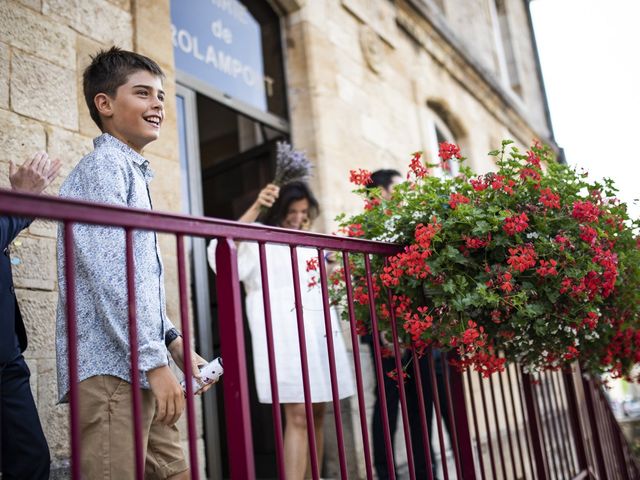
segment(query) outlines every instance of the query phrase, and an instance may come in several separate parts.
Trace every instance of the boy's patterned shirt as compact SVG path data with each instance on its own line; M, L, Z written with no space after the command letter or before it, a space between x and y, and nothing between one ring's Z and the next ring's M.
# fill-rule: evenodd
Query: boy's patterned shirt
M131 382L129 348L127 284L124 230L120 228L85 225L80 224L73 227L75 267L79 381L98 375L111 375ZM80 161L63 184L60 191L61 196L76 199L144 209L152 209L148 184L153 175L145 158L109 134L104 134L94 139L94 150ZM135 290L139 359L142 388L149 388L145 372L168 363L167 350L164 343L164 333L173 326L166 314L163 267L156 232L134 231ZM58 267L59 297L56 330L56 345L59 399L65 402L69 389L69 381L66 318L66 281L64 273L64 229L61 224L58 229Z

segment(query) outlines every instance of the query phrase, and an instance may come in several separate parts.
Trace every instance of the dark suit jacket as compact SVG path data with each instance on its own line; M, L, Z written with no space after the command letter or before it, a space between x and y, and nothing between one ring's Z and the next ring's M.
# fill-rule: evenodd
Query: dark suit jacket
M17 217L0 216L0 364L10 362L16 358L15 337L17 335L20 351L25 351L27 344L26 333L16 298L11 273L11 263L8 250L8 246L19 233L30 224L31 220Z

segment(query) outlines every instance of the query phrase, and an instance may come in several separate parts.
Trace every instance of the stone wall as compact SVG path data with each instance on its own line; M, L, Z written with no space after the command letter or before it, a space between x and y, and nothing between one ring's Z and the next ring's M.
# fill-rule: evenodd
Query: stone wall
M519 145L528 145L534 137L551 142L550 128L547 122L526 13L520 2L509 2L509 20L518 41L515 46L524 92L520 97L502 84L494 61L496 45L488 11L479 3L451 0L444 2L444 10L423 7L429 2L406 0L397 2L354 0L326 0L310 2L286 18L286 37L293 143L306 149L317 163L315 185L324 213L315 227L321 231L334 231L334 216L343 211L356 211L362 206L351 193L348 170L359 167L373 169L392 167L404 172L411 152L423 150L432 160L438 152L430 151L426 131L430 114L426 103L438 105L456 127L456 135L473 168L479 172L493 169L493 163L485 154L498 146L502 138L513 138Z

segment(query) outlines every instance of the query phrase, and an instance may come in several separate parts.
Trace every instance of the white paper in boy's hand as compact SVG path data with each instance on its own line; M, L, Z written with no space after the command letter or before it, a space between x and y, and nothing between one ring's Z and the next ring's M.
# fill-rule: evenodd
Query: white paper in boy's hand
M223 373L222 358L218 357L200 368L201 379L199 380L192 376L192 388L194 394L198 393L203 388L207 385L217 382ZM186 384L184 380L180 383L186 395Z

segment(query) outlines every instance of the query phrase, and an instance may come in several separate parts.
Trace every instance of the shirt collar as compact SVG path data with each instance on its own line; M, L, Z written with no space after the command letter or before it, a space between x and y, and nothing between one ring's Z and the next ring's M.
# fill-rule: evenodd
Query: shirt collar
M149 166L149 161L130 147L118 139L107 133L104 133L93 140L94 148L96 148L103 146L110 146L116 148L126 155L128 159L129 159L139 166L145 177L145 178L149 179L153 178L153 172Z

